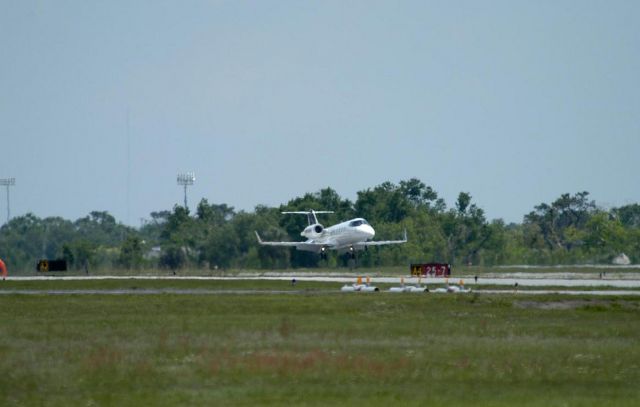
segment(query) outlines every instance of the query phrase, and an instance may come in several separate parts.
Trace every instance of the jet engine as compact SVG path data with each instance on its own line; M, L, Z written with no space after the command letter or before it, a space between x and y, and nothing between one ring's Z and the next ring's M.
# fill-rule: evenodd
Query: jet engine
M324 228L322 224L316 223L317 224L310 225L305 228L301 234L301 236L311 239L317 238L321 236L324 230Z

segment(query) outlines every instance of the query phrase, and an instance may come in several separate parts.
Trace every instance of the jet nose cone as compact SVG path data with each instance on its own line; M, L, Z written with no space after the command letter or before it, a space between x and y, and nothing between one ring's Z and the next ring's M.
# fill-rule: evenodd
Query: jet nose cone
M373 228L369 225L363 225L365 233L367 234L369 239L373 238L375 236L375 232Z

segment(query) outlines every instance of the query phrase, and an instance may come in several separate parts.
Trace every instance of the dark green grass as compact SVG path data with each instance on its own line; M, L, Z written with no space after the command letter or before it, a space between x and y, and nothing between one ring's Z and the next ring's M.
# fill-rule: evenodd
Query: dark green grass
M252 405L256 404L459 405L528 405L551 406L576 405L638 405L640 398L640 314L639 299L610 297L593 300L588 297L456 295L335 294L317 295L148 295L144 296L68 295L4 295L0 297L0 405Z
M65 280L52 278L47 280L12 280L0 281L0 291L5 290L74 290L86 289L95 290L142 289L165 289L192 290L263 290L298 291L328 289L338 290L342 284L338 283L297 281L293 286L290 280L205 280L189 279L167 280L121 279L89 280Z

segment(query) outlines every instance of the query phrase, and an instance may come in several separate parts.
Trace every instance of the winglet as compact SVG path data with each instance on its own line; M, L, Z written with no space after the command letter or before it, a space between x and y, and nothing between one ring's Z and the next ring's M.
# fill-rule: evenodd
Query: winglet
M403 240L406 242L408 241L407 235L407 231L405 227L404 232L404 236Z
M257 238L259 244L263 244L263 242L257 231L254 231Z

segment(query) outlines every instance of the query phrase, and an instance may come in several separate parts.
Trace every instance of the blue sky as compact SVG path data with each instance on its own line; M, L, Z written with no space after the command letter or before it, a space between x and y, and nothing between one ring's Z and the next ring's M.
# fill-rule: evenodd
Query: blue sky
M191 208L202 198L250 211L258 204L276 206L292 198L330 186L342 196L354 200L358 190L416 177L432 187L452 206L459 191L468 191L489 216L517 222L538 203L552 201L563 193L587 190L602 207L640 202L640 185L637 162L640 151L640 8L638 1L319 1L175 1L97 2L1 1L0 12L0 178L15 176L17 185L11 189L11 216L32 212L39 216L60 216L74 220L94 210L108 210L120 221L136 226L152 211L170 209L183 198L175 179L178 172L195 171L198 180L188 193ZM5 192L0 190L0 218L4 223L6 210Z

